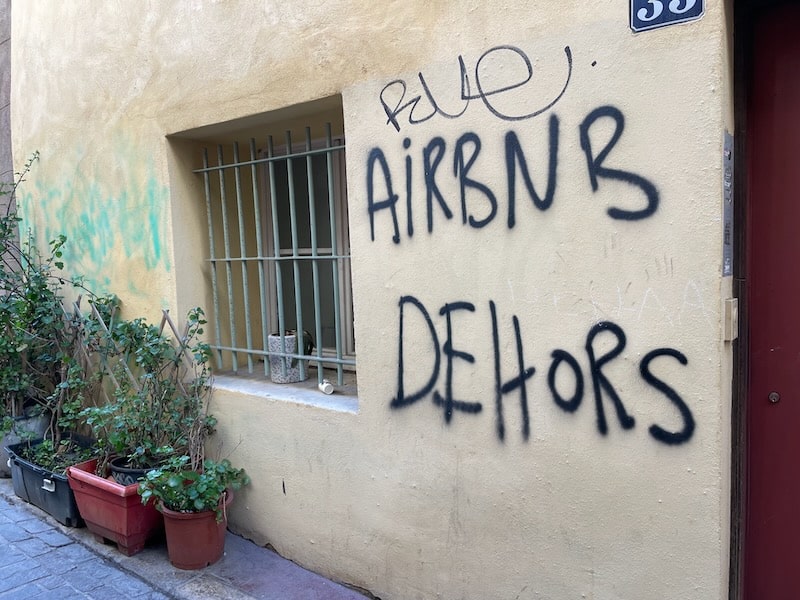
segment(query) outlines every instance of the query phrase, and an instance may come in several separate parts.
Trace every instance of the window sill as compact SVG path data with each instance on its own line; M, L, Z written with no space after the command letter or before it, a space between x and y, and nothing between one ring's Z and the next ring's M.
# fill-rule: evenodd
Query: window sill
M354 386L344 386L335 390L333 394L327 395L318 390L316 376L300 383L286 384L276 384L261 376L221 374L216 374L213 380L213 385L216 389L250 395L272 400L283 401L312 406L333 411L358 414L358 397L350 393Z

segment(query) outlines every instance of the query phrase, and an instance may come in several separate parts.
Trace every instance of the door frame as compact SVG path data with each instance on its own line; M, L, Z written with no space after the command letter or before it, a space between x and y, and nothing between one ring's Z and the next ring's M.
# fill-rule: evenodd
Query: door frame
M733 0L733 27L734 125L735 129L734 152L735 159L734 180L734 268L732 284L732 295L739 300L739 335L733 346L733 356L731 456L731 501L729 600L743 600L744 580L745 537L747 513L748 467L747 462L748 438L749 344L749 310L747 292L747 249L748 168L747 139L749 87L751 78L754 37L754 23L758 15L781 5L796 3L791 0Z

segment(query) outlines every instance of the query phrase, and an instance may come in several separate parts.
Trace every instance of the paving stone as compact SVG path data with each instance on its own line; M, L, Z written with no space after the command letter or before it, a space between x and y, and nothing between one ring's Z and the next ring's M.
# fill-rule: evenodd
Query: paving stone
M11 504L10 501L4 499L3 502L8 506L3 506L2 509L3 514L10 522L16 522L31 519L31 513L25 508Z
M64 580L73 587L87 593L95 589L104 585L103 579L95 574L90 567L94 565L90 560L64 575Z
M125 571L111 569L114 571L108 574L103 583L108 586L114 589L117 594L122 590L126 591L126 595L133 597L139 597L136 595L147 593L153 589L148 582L147 584L134 575ZM127 589L131 591L129 595Z
M46 576L53 575L62 578L64 574L76 568L76 564L70 561L66 561L58 554L52 554L48 553L33 558L37 563Z
M114 587L109 585L104 585L94 589L87 593L84 597L99 600L106 600L121 597L120 591Z
M8 566L27 559L26 555L19 551L10 544L6 544L0 553L0 567Z
M117 596L121 593L129 597L137 598L153 591L152 587L132 576L129 576L124 578L120 578L110 581L111 586L116 589Z
M32 600L73 600L86 599L88 596L67 585L63 585L58 588L43 591L38 595L32 597ZM109 599L116 598L113 596L108 596L105 598Z
M64 579L63 575L59 574L60 575L49 575L43 578L38 580L37 583L40 587L46 590L52 590L64 586Z
M36 537L31 538L16 542L15 547L30 557L36 557L53 551L52 547Z
M36 518L30 518L26 520L21 520L17 522L17 525L29 533L40 533L48 530L52 531L53 527L44 521Z
M138 600L144 600L169 599L169 597L146 585L144 588L137 587L137 578L130 576L123 581L119 581L112 586L107 586L86 592L90 597L101 599L122 597L131 598ZM105 595L98 592L105 592Z
M36 536L51 547L61 547L73 543L69 537L58 531L54 530L50 530L39 534Z
M73 543L73 544L62 547L58 549L58 553L59 559L74 565L85 561L95 559L96 555L81 545Z
M21 600L38 597L43 592L42 588L38 587L35 583L26 583L8 591L0 593L0 599L8 599Z
M0 568L0 592L7 592L25 584L33 582L47 575L38 568L38 563L22 561L18 563Z
M97 580L104 584L110 585L114 580L130 577L127 573L123 573L113 566L98 558L98 561L87 561L76 566L73 572L77 571L85 573L89 573Z
M30 538L31 534L20 527L15 523L10 523L0 524L0 536L9 542L18 542L22 540Z

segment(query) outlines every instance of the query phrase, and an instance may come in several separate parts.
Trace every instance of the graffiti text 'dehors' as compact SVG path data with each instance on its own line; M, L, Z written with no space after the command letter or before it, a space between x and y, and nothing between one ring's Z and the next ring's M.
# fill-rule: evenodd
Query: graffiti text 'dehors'
M454 391L453 365L457 361L463 361L481 369L472 353L457 343L454 329L460 320L479 311L474 304L464 301L448 302L437 311L445 322L444 333L437 328L430 313L424 304L414 296L406 295L399 299L399 332L397 393L389 405L395 409L407 407L428 397L443 410L445 423L449 424L456 412L475 414L483 412L484 404L480 398L467 398ZM571 413L579 410L585 395L593 396L597 431L604 436L609 432L609 420L615 418L622 430L633 429L637 422L604 368L622 353L627 343L625 331L618 325L607 320L592 325L586 336L584 350L589 373L584 372L575 356L562 348L551 351L549 364L541 372L546 374L551 399L558 408ZM528 440L530 433L529 401L527 385L539 370L526 360L522 335L518 318L512 317L514 344L501 344L496 304L489 300L493 354L495 428L498 439L505 440L505 403L509 396L518 398L523 440ZM638 375L664 400L664 419L683 424L678 430L672 430L654 422L647 428L653 439L663 444L676 445L688 442L694 434L695 424L693 414L684 400L672 386L655 375L653 371L654 362L670 359L686 366L688 362L686 355L673 348L663 347L648 351L638 363ZM405 355L408 347L432 349L433 353L426 367L421 367L429 377L418 389L410 390L406 388ZM409 311L426 323L422 333L413 338L406 332L405 321ZM512 362L515 366L511 375L502 373L502 351L508 347L512 348L515 355ZM565 379L573 383L569 387L563 384Z
M428 233L432 235L437 221L453 219L458 213L462 225L477 229L483 228L496 218L501 209L501 201L505 199L505 217L508 229L513 229L524 213L517 208L517 196L528 197L535 211L547 211L554 203L558 187L558 162L561 128L558 116L553 113L549 119L547 139L542 141L548 149L546 165L529 165L525 150L518 134L512 130L502 134L505 177L490 177L482 181L474 168L481 160L482 140L476 132L466 132L450 143L440 136L433 137L419 149L411 150L411 139L404 138L405 164L402 175L392 171L383 148L376 146L368 152L366 170L366 194L372 242L383 231L391 231L391 239L396 245L402 241L401 228L410 239L415 233L415 211L424 213ZM597 192L603 180L619 181L633 187L635 196L621 204L607 208L608 217L617 220L641 220L653 215L659 206L659 193L655 185L642 175L620 168L610 156L624 131L625 121L623 113L615 106L601 106L589 112L578 127L578 136L585 158L586 174L593 192ZM613 125L613 133L608 141L601 143L592 139L593 125L602 120ZM412 182L416 166L424 176L424 197L414 197ZM448 178L454 178L458 192L455 198L445 196L442 183ZM499 190L496 178L506 184ZM406 202L400 202L403 191ZM405 215L404 228L402 221L403 211Z
M528 106L513 112L501 107L501 98L515 92L530 96L530 88L535 85L533 64L527 54L519 48L511 45L501 45L489 49L478 58L473 69L469 70L462 56L458 56L458 77L452 80L458 82L458 91L448 94L446 88L441 95L433 92L428 81L421 71L417 75L422 92L407 99L408 85L404 79L396 79L386 84L380 92L380 103L387 117L386 123L392 125L398 133L404 123L402 117L405 112L408 125L414 125L425 122L437 115L447 119L456 119L465 113L472 100L480 100L487 110L497 118L507 121L519 121L532 118L545 112L554 106L567 90L572 74L572 55L569 45L563 49L566 65L563 83L544 104L537 106Z

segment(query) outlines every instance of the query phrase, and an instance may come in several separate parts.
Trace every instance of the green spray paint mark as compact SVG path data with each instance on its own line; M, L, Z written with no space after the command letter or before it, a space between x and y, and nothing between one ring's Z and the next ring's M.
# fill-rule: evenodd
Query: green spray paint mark
M131 176L124 177L119 189L110 191L96 182L78 176L59 185L45 187L40 181L35 184L35 192L23 191L20 205L25 221L22 226L32 228L37 245L44 248L48 242L62 233L68 237L63 256L66 267L70 274L83 276L89 289L108 290L114 271L126 267L117 263L122 259L137 260L149 271L160 269L168 273L172 268L169 259L163 250L167 233L166 229L169 197L168 188L158 182L151 164L146 170L146 178L143 183ZM134 286L142 297L152 291Z

